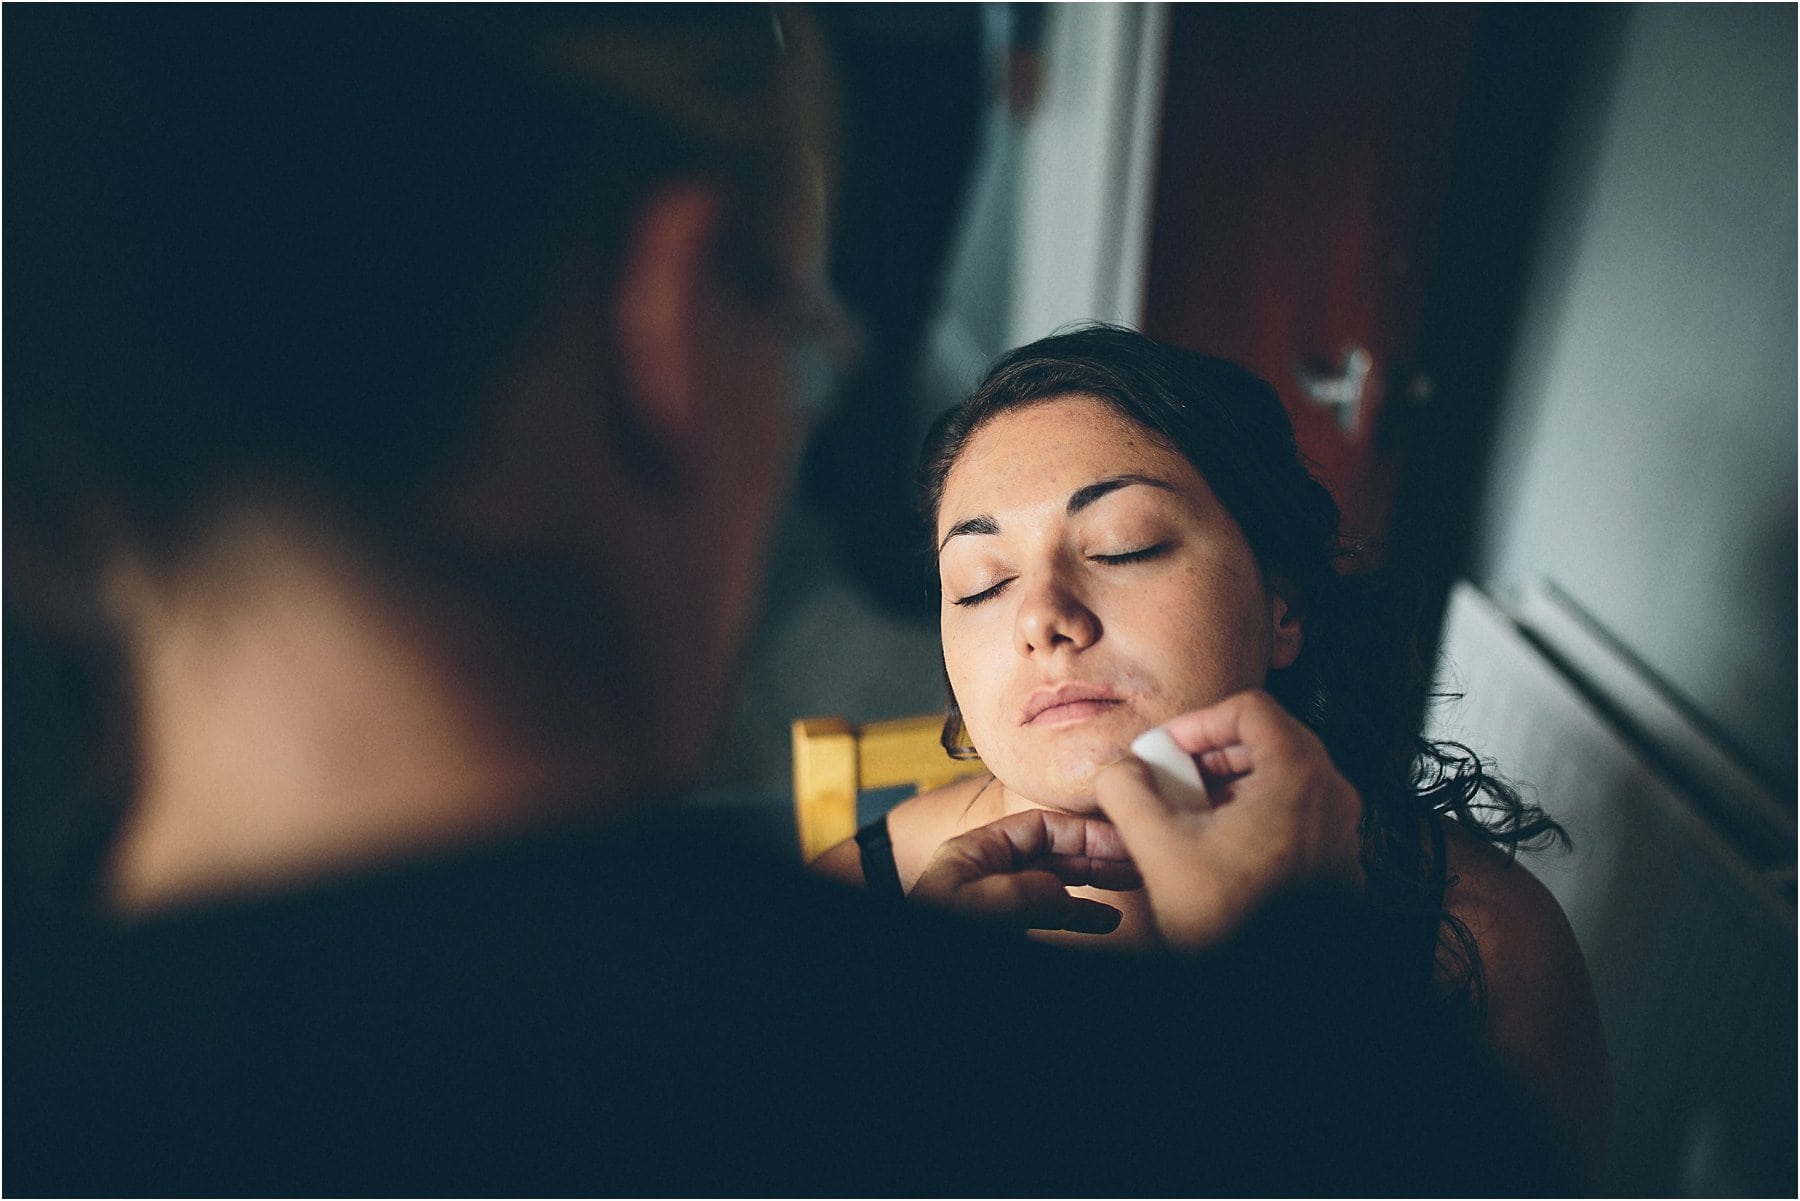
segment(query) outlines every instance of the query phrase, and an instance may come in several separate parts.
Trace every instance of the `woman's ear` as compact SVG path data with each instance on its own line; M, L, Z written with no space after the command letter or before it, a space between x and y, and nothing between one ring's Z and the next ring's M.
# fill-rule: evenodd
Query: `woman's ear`
M1290 599L1291 589L1278 583L1270 592L1272 632L1270 670L1277 670L1289 667L1298 659L1304 644L1303 619L1297 605Z
M723 214L723 201L716 188L696 183L671 186L652 195L642 207L626 249L615 298L621 380L625 394L619 402L630 407L642 429L677 455L704 422L707 397L702 360L717 333L709 325L718 310L713 303L712 258Z

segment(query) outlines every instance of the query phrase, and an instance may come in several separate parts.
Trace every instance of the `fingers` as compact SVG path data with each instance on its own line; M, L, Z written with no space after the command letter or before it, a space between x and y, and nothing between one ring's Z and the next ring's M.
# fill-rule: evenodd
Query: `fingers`
M1109 823L1054 811L1037 810L1011 815L960 837L982 840L992 851L984 860L990 871L1046 870L1067 886L1089 885L1116 891L1138 889L1143 883L1118 833ZM1010 848L1010 859L999 862L1000 847Z
M1095 799L1131 856L1140 878L1156 875L1166 859L1178 852L1183 840L1211 821L1212 813L1170 804L1157 790L1153 771L1141 761L1129 756L1103 769L1095 779Z
M970 838L979 836L998 849L1002 844L1010 850L1013 866L1048 857L1064 857L1122 861L1128 859L1122 841L1107 823L1051 810L1035 809L1011 814L959 837Z
M1090 899L1075 897L1066 892L1062 881L1051 872L1027 871L1004 875L990 876L963 886L954 907L967 911L1005 918L1012 924L1023 929L1062 930L1095 934L1111 933L1119 924L1123 917L1118 909Z
M1122 912L1114 907L1092 899L1069 896L1065 893L1066 901L1061 912L1060 925L1032 927L1039 929L1057 929L1086 934L1109 934L1118 928L1122 920Z
M1173 807L1156 791L1153 771L1148 765L1134 757L1126 757L1102 769L1095 778L1095 800L1126 846L1136 843L1132 831L1156 827L1170 820L1174 814Z
M1104 769L1095 780L1095 798L1123 841L1143 878L1158 931L1167 946L1197 949L1218 944L1278 892L1304 884L1334 880L1358 889L1362 884L1359 837L1361 797L1336 769L1318 739L1265 693L1245 693L1164 723L1175 743L1199 759L1204 773L1228 782L1212 794L1218 804L1205 812L1171 804L1158 793L1151 769L1131 756Z
M934 879L948 886L961 886L989 877L1030 870L1047 872L1067 886L1092 886L1112 891L1128 891L1143 887L1136 865L1125 855L1123 843L1112 830L1100 845L1109 855L1069 854L1028 855L1016 850L1002 832L982 829L956 837L940 846L928 868Z
M1164 725L1179 746L1197 756L1205 773L1217 776L1240 775L1252 769L1258 753L1273 753L1293 741L1296 727L1292 719L1269 694L1257 690L1238 693L1204 709L1180 715Z
M1030 866L1051 872L1066 886L1091 886L1110 891L1131 891L1142 887L1142 878L1134 862L1127 860L1102 859L1083 856L1050 856L1033 862Z
M943 843L936 855L959 864L964 879L1021 870L1026 867L1048 867L1070 883L1100 883L1102 879L1123 881L1122 887L1136 887L1136 878L1123 842L1107 822L1054 811L1034 810L1007 816Z
M1057 812L1033 811L1011 815L943 843L909 893L913 899L1021 929L1066 930L1085 933L1108 933L1117 928L1122 915L1110 905L1068 894L1067 887L1087 885L1116 890L1139 888L1143 884L1116 831L1103 821Z

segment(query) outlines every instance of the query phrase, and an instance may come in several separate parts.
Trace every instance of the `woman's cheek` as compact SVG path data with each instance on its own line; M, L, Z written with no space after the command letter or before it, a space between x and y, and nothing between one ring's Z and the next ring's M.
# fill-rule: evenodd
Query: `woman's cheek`
M1000 730L994 718L998 698L983 684L996 678L996 674L970 665L948 652L950 648L947 643L948 677L952 693L956 699L966 733L984 759L994 752L983 747L998 749L997 736Z

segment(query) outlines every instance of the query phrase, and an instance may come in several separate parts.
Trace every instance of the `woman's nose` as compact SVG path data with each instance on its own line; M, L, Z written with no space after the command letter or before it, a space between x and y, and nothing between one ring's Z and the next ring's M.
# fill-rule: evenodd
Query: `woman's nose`
M1099 619L1083 602L1079 595L1062 581L1052 578L1033 586L1023 597L1016 617L1015 640L1018 653L1027 656L1051 652L1065 647L1073 651L1084 650L1098 639L1101 629Z

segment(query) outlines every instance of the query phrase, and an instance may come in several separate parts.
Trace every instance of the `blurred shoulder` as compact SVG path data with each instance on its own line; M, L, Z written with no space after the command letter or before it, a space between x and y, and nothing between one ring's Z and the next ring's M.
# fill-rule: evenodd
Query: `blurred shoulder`
M1484 1041L1507 1074L1522 1085L1527 1096L1544 1107L1578 1162L1594 1166L1602 1152L1610 1102L1609 1072L1603 1031L1587 965L1567 917L1547 888L1523 865L1449 819L1444 820L1449 879L1444 908L1465 924L1478 949L1488 998Z
M1480 944L1484 959L1488 958L1490 939L1496 952L1513 949L1527 943L1560 942L1563 937L1574 939L1559 904L1536 876L1515 859L1468 831L1459 821L1439 817L1444 831L1449 883L1445 899L1446 908L1463 921Z

